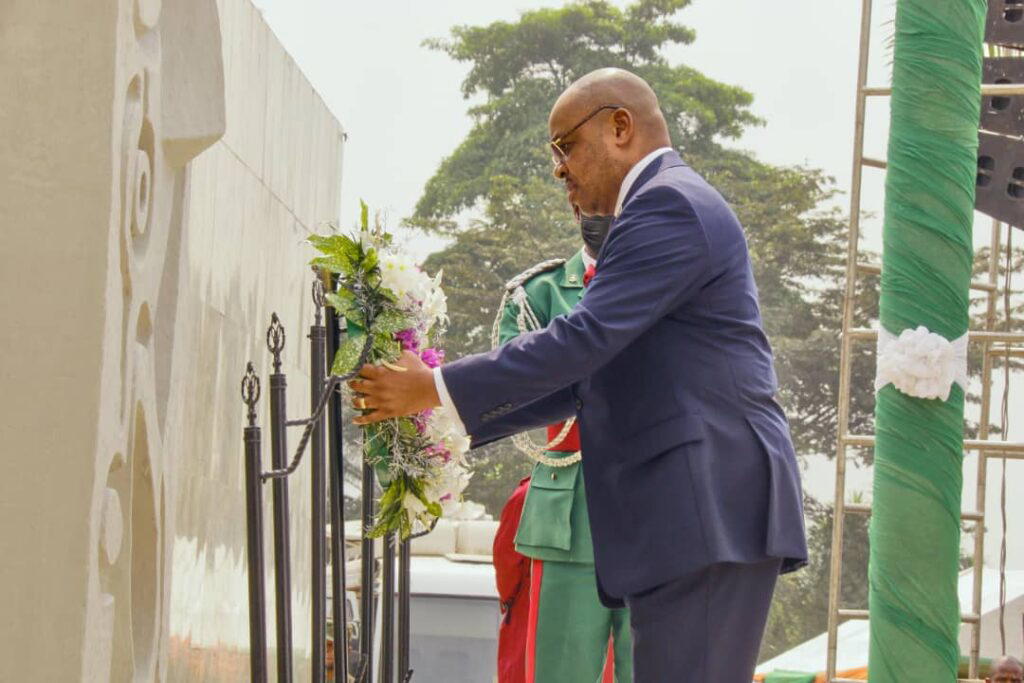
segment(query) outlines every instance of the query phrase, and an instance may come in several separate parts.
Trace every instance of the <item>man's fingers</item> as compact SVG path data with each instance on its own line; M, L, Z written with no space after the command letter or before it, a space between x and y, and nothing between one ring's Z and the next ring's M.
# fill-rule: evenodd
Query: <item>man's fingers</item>
M374 411L362 416L353 419L353 424L361 426L382 421L393 416L382 410L374 410Z
M356 392L363 393L373 392L374 386L374 382L367 380L353 379L348 382L349 388Z
M352 399L352 405L355 409L360 410L365 410L370 409L374 407L371 402L369 402L366 396L357 396Z
M371 364L365 364L360 371L359 376L365 379L375 379L381 377L387 370Z

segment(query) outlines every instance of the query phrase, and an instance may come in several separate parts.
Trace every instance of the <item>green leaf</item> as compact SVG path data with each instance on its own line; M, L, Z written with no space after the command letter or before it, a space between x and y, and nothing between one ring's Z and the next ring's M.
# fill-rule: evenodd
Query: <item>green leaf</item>
M366 253L362 263L362 271L368 274L374 272L379 266L379 257L376 249L369 249Z
M360 225L362 231L369 231L369 211L368 206L364 200L360 199Z
M411 439L418 436L419 432L414 422L409 418L400 418L398 424L399 432L403 437Z
M366 340L365 334L349 335L341 345L338 350L333 361L331 371L332 375L344 375L354 371Z
M401 354L401 347L400 343L393 339L393 335L388 333L374 332L374 354L376 360L384 360L391 362L397 361Z
M358 309L353 295L348 290L340 290L337 292L331 292L325 293L325 301L329 305L341 316L359 322L362 318L362 313Z
M392 481L385 490L380 501L381 508L386 507L398 501L399 502L403 499L406 491L405 477L399 476Z
M310 261L312 265L330 270L332 272L340 273L347 276L354 276L358 270L362 270L361 265L363 258L359 244L345 237L344 241L340 241L323 250L326 256L316 257Z
M373 327L376 333L392 335L398 332L411 328L414 323L411 317L404 314L400 311L390 308L388 308L375 319Z
M314 248L324 253L332 253L338 250L337 244L341 241L350 239L343 235L319 235L315 234L308 237L307 240Z
M351 266L350 262L340 259L335 256L314 257L310 262L312 266L334 273L345 275L351 275Z

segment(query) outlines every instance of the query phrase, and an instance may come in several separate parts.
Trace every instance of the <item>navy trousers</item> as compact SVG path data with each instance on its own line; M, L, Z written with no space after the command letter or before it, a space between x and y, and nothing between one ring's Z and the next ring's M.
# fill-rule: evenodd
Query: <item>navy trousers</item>
M717 564L636 595L625 597L630 611L634 650L634 683L751 683L781 560L773 560L752 564Z

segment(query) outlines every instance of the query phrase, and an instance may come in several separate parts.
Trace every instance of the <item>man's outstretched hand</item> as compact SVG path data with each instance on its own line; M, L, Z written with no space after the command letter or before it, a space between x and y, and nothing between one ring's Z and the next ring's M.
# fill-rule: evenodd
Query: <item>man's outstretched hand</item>
M354 408L363 411L363 415L353 420L354 424L365 425L391 418L415 414L442 405L435 386L432 370L415 354L405 350L398 362L392 366L363 365L358 379L349 382L349 386L358 394L353 400Z

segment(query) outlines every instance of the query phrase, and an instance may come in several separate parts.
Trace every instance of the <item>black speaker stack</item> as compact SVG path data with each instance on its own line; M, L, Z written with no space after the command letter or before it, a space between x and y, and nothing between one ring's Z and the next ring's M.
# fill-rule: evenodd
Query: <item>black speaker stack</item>
M979 130L978 169L976 187L976 207L978 211L1018 228L1024 227L1024 95L994 96L983 97ZM1005 56L984 58L983 84L1024 84L1024 0L989 0L985 40L990 45L1002 47Z

